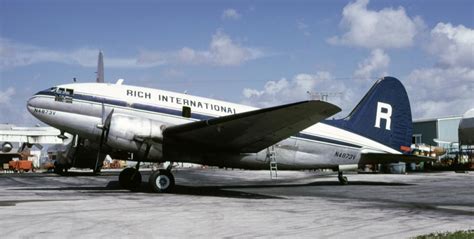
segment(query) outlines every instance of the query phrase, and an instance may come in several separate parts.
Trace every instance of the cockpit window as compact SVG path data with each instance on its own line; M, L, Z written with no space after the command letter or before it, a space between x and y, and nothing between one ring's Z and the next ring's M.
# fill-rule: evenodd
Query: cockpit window
M73 97L73 89L59 88L54 87L50 89L54 92L55 92L55 101L63 102L68 103L72 103Z

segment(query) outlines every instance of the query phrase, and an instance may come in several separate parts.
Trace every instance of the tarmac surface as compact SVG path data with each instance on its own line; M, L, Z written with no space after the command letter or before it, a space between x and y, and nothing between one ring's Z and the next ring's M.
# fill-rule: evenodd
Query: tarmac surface
M252 238L256 237L271 238L279 237L288 238L407 238L427 233L474 229L474 172L466 173L417 173L405 175L365 174L347 174L349 185L339 185L335 174L329 174L311 172L279 171L277 180L272 181L268 171L253 171L210 169L179 169L174 172L177 184L175 192L168 194L157 194L150 191L147 184L149 172L143 172L143 182L140 191L132 192L120 188L118 181L118 172L103 172L99 177L88 173L72 173L67 177L44 173L0 174L0 221L2 238L221 238Z

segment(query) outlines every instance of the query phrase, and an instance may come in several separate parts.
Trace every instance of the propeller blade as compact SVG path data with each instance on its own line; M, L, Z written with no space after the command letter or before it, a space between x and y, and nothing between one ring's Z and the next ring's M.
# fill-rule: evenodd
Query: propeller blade
M102 103L102 115L101 113L102 117L101 116L102 120L101 122L103 126L105 123L105 107L103 101Z
M105 108L103 104L102 105L102 121L103 125L100 139L99 144L98 150L95 167L95 170L98 170L98 163L100 159L103 145L105 144L107 140L111 122L112 114L113 116L114 109L112 109L108 116L104 119Z
M108 136L109 134L111 121L114 110L113 108L105 120L104 125L105 133L105 137L104 142L106 143L108 140Z

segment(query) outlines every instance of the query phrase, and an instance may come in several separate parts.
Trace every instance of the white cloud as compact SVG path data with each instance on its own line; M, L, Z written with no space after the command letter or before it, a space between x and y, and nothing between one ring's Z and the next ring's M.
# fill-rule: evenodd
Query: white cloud
M139 68L154 67L169 64L207 64L221 66L232 66L239 65L247 61L263 57L263 51L257 48L245 47L235 42L226 34L219 30L213 36L208 50L196 50L188 47L184 47L176 51L164 52L148 51L142 50L137 57L117 58L106 56L104 60L105 67L131 68ZM99 49L85 47L67 51L53 50L36 46L13 42L7 39L0 38L0 70L30 65L38 63L52 62L75 65L80 65L86 67L96 67Z
M241 14L238 13L237 10L230 8L225 10L224 10L222 14L222 19L229 19L236 20L241 18Z
M9 106L11 102L12 97L15 95L15 89L11 87L9 87L4 91L0 91L0 105L2 105Z
M181 49L176 51L164 52L159 52L147 51L141 53L138 59L139 62L145 64L196 64L207 64L221 66L234 66L239 65L247 61L256 59L264 56L263 51L257 48L245 47L235 42L227 35L219 30L213 35L208 50L197 50L187 47Z
M474 63L474 30L461 25L455 27L448 23L438 23L431 31L429 42L427 49L438 61L435 67L417 69L413 70L407 78L406 86L412 103L412 109L414 118L424 118L439 117L453 115L460 115L474 106Z
M329 97L328 101L337 105L343 108L343 115L348 113L348 107L354 107L352 100L354 93L354 89L351 87L347 87L345 82L334 78L329 72L321 71L314 74L308 74L304 73L295 75L291 80L285 78L275 81L267 81L261 90L248 88L245 88L242 93L243 97L242 104L251 105L258 107L267 107L299 101L307 100L311 98L310 94L308 92L314 93L318 92L341 93L343 94L335 97Z
M24 66L40 63L51 62L80 65L86 67L97 67L97 60L99 49L96 49L85 47L69 51L65 51L53 50L36 46L14 42L8 39L0 38L0 69L7 69ZM137 62L136 58L115 58L107 56L104 61L104 65L108 67L135 68L156 66L159 63L149 64L142 64Z
M424 27L423 21L418 17L410 18L406 13L402 6L396 9L390 8L385 8L379 11L373 11L366 8L370 0L358 0L345 6L342 13L343 17L340 24L343 28L347 30L342 36L335 36L328 39L328 43L362 47L373 49L374 48L404 48L412 45L415 37Z
M461 25L455 27L448 23L438 23L432 30L430 35L431 39L428 49L431 54L436 55L439 59L439 64L450 67L474 67L474 30Z
M474 106L474 69L466 67L453 67L451 68L432 68L416 69L410 73L405 84L410 97L414 118L424 118L439 117L453 115L459 115L463 113Z
M386 70L390 62L390 58L382 49L376 49L371 52L370 56L363 61L364 62L359 63L358 68L354 73L354 78L358 80L365 80L372 79L375 77L381 77L387 75Z

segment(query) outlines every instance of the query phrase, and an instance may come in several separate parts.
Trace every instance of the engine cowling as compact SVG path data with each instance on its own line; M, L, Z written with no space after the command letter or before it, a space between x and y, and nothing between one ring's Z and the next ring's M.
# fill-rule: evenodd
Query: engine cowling
M13 145L9 142L4 142L2 145L2 152L7 153L11 151L13 149Z
M163 141L163 134L162 134L164 127L163 123L151 119L139 118L132 116L120 114L114 114L111 119L109 129L107 140L107 145L111 146L111 147L124 150L131 152L137 152L143 149L143 139L151 139L155 142L159 143Z

